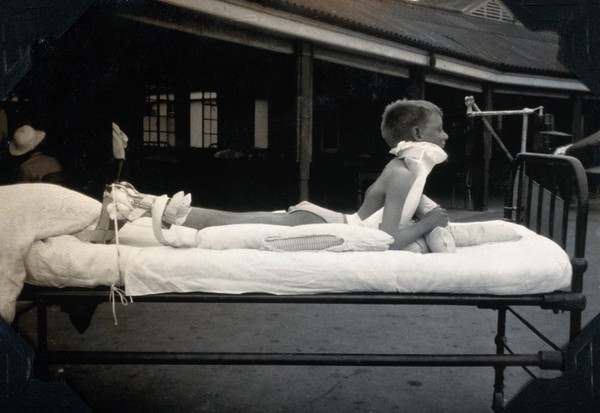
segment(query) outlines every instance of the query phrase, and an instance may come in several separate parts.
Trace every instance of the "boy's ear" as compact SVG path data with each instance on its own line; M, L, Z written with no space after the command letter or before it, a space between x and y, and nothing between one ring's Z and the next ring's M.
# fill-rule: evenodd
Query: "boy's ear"
M420 141L422 140L419 126L413 126L411 129L411 136L413 141Z

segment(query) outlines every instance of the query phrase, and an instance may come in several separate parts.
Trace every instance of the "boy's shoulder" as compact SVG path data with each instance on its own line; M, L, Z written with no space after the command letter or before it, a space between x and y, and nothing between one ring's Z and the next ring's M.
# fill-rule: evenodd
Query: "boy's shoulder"
M394 158L387 164L383 170L380 175L380 180L393 184L397 182L398 180L405 181L408 179L412 179L412 174L402 159Z
M410 173L410 172L404 160L397 158L392 158L386 165L380 174L382 175L391 173L392 174L401 174L406 172Z

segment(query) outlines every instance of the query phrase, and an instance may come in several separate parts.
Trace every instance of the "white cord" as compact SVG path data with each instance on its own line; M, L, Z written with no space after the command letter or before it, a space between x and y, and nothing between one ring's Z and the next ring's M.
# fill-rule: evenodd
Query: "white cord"
M116 314L115 297L116 293L119 297L122 305L127 306L131 302L132 304L133 300L132 297L127 297L124 290L116 286L115 282L113 282L110 287L110 291L109 300L111 302L114 321L115 325L118 325L118 322ZM115 240L117 256L118 280L120 280L122 275L120 269L120 249L119 230L118 225L117 214L115 213L113 217L114 226L115 232ZM115 199L114 192L115 185L113 183L111 186L111 193L113 205L117 212L117 207Z

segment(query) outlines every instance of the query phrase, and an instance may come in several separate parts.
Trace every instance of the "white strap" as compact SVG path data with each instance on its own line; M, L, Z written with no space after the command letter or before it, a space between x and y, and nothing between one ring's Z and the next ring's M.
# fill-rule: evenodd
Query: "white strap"
M158 242L166 246L170 246L178 248L183 247L196 247L196 235L199 231L189 228L185 228L175 225L168 231L164 231L162 225L164 212L170 199L165 195L161 196L156 198L152 206L152 226L154 235Z
M171 246L171 244L166 238L163 233L162 226L162 217L167 204L169 199L166 195L163 195L157 198L156 198L151 208L152 214L152 222L153 232L156 239L163 245Z

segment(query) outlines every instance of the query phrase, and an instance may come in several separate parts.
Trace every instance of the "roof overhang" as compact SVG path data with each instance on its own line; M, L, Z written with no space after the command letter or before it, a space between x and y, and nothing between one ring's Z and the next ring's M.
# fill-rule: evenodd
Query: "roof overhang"
M315 46L315 58L344 64L378 72L404 77L408 74L408 67L414 66L427 68L427 72L436 76L428 76L439 81L440 75L447 75L464 80L472 88L473 82L503 86L521 87L573 92L589 92L589 88L575 78L565 78L526 73L506 72L450 57L385 39L331 25L283 11L273 9L253 3L235 3L219 0L157 0L157 2L210 16L255 31L265 32L274 37L285 39L277 44L277 51L292 53L294 42L299 40L312 42ZM173 29L190 31L171 23L155 20L153 24L164 25L170 24ZM212 36L223 38L224 34L220 32ZM245 37L236 37L243 41ZM273 47L262 45L273 50ZM211 33L203 33L210 37ZM125 15L123 17L136 18Z
M474 80L502 85L519 86L531 88L537 88L574 91L579 92L589 92L589 88L579 81L575 79L551 77L541 75L523 74L507 72L503 72L451 58L437 55L435 61L432 65L437 71L454 75L461 75L470 79Z

